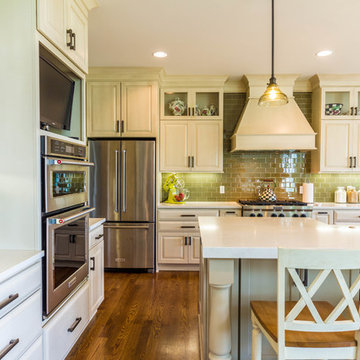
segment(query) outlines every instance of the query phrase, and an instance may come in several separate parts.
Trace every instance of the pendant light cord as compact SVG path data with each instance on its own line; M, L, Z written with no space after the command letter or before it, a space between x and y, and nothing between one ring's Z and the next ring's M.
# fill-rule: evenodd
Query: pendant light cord
M272 0L272 61L271 76L270 83L276 83L276 80L274 76L274 0Z

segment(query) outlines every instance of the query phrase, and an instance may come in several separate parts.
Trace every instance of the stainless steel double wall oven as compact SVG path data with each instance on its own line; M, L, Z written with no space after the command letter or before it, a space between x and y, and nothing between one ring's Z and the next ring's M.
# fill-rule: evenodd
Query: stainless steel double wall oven
M43 263L43 312L46 317L88 276L88 243L89 213L94 209L88 208L89 168L94 165L87 161L87 147L70 141L59 140L48 136L42 136L41 141L42 181L42 239L45 256Z

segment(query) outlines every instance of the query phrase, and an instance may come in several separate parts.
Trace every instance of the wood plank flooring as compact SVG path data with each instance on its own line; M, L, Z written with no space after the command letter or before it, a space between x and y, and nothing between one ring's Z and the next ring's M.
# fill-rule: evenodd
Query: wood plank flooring
M154 274L105 273L105 299L95 316L68 356L66 360L101 360L199 360L198 311L199 281L198 272L161 272Z

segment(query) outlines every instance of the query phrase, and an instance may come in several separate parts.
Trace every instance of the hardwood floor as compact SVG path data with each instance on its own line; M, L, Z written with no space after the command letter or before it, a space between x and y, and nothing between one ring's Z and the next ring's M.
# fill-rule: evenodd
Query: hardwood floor
M105 299L94 318L89 325L68 356L66 360L98 360L102 359L111 360L199 360L198 311L199 281L198 272L161 272L156 274L141 274L105 273Z

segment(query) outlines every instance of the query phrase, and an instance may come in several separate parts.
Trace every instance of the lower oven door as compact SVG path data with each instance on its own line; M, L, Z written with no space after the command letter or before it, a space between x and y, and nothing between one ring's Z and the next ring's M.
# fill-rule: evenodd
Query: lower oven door
M44 176L43 183L44 189L43 212L47 213L89 202L88 201L89 171L89 167L94 165L92 162L80 161L47 157L43 157L44 169Z
M83 208L63 213L46 219L46 246L45 251L46 255L45 259L46 263L46 283L44 309L45 316L49 314L85 279L88 274L88 245L89 213L95 209Z

